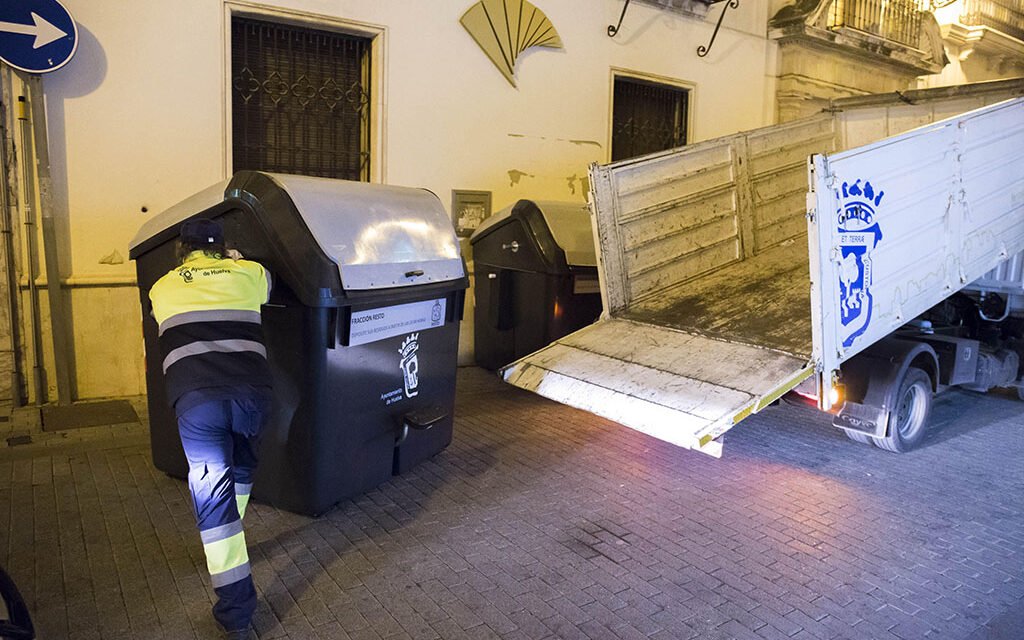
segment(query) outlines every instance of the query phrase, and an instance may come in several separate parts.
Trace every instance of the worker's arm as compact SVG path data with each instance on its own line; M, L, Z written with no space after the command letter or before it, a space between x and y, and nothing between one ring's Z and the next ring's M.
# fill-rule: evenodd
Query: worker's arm
M271 271L265 267L266 266L261 265L266 279L267 289L266 298L265 302L269 302L270 297L273 286L273 277Z
M273 280L272 273L266 267L259 263L253 262L251 263L256 265L261 269L266 281L267 290L264 303L268 303L273 286ZM236 261L244 259L241 253L236 249L227 249L226 253L229 258Z

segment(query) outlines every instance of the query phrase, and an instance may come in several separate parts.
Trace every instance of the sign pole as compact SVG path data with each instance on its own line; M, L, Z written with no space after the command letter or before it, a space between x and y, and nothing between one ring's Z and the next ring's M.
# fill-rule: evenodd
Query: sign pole
M68 319L58 261L56 230L53 214L52 189L44 97L41 76L33 74L27 79L33 134L41 221L47 286L47 296L50 315L51 333L53 345L58 405L66 406L72 403L71 355L68 337Z

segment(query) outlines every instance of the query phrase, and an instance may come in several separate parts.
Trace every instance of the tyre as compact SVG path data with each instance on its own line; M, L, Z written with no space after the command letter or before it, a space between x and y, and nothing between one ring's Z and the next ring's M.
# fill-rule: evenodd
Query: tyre
M859 432L850 430L844 430L847 437L855 442L863 444L871 444L873 439L872 437L864 433Z
M915 367L910 367L905 373L899 385L894 408L889 417L888 434L885 438L873 438L875 445L892 452L900 453L909 451L919 444L925 434L932 404L932 381L926 372Z

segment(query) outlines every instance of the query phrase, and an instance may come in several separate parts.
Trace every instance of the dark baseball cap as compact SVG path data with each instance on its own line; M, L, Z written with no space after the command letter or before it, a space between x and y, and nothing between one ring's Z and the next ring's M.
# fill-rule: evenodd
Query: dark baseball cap
M219 222L204 218L198 218L186 222L181 226L179 234L181 242L195 246L212 245L222 245L224 241L223 229Z

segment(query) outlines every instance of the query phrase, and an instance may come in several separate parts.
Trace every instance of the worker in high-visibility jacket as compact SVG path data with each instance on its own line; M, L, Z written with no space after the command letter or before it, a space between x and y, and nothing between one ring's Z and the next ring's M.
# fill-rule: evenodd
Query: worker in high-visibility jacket
M194 504L195 514L217 600L213 608L213 616L231 639L247 638L257 602L242 525L257 462L257 437L271 409L271 381L261 323L261 306L269 300L271 274L258 263L242 259L236 250L225 250L222 226L213 220L199 219L186 222L180 229L180 253L182 263L158 280L149 291L153 314L159 326L159 341L168 400L176 412L182 445L189 464L188 482Z

